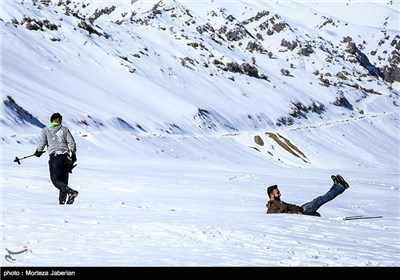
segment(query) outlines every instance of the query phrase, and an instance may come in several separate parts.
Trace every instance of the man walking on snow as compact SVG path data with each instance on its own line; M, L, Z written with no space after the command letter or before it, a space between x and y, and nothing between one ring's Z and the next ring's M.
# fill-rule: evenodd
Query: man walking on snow
M49 154L49 168L51 181L55 187L59 189L59 204L72 204L78 195L78 191L71 189L68 185L68 180L69 174L74 166L73 164L77 161L76 154L76 143L71 133L68 128L62 126L62 117L60 113L54 113L50 119L51 123L49 126L42 129L40 137L40 142L34 154L35 156L39 157L44 153L44 149L47 145Z

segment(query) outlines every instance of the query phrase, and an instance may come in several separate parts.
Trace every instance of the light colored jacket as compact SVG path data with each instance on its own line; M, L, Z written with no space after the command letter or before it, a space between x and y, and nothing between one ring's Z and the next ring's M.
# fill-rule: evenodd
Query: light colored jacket
M61 125L57 125L57 126L53 128L49 127L46 127L41 130L40 141L37 150L42 152L46 146L48 146L47 150L48 150L49 155L55 154L76 153L76 149L77 150L75 141L69 129Z

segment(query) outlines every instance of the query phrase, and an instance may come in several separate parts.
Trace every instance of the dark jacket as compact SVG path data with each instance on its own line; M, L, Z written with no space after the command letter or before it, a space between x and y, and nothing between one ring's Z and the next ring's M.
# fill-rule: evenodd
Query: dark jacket
M282 201L274 200L269 200L267 204L267 213L291 213L296 214L299 212L301 212L302 214L303 210L302 207L293 204L289 204Z

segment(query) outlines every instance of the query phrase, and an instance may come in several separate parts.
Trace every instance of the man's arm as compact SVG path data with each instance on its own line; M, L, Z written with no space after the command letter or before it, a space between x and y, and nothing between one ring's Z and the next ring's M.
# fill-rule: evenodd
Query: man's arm
M267 213L286 213L286 208L284 203L279 203L275 201L269 201L267 205Z
M69 149L72 154L76 154L77 149L76 147L76 143L71 133L68 128L66 136L66 139L68 146Z
M42 129L41 132L39 143L38 148L37 146L37 151L42 152L44 149L48 144L47 136L44 129Z
M68 146L69 149L71 153L71 159L74 164L77 160L76 153L77 149L76 147L76 143L69 129L67 129L66 139Z
M302 207L292 204L287 204L288 213L291 213L302 214L303 210Z
M285 202L281 201L280 202L274 201L269 201L267 205L268 211L267 209L267 213L281 213L298 214L302 214L303 210L301 207L293 204L289 204Z

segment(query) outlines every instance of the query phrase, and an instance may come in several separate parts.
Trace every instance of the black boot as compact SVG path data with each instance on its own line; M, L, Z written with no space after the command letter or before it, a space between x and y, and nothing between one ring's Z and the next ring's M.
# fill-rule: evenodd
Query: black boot
M336 179L337 179L339 184L341 185L346 189L350 188L349 187L349 184L346 182L342 176L338 174L337 176L336 174Z
M72 191L68 194L68 198L66 203L68 204L72 204L74 203L74 199L78 196L79 192L75 190L70 190Z

